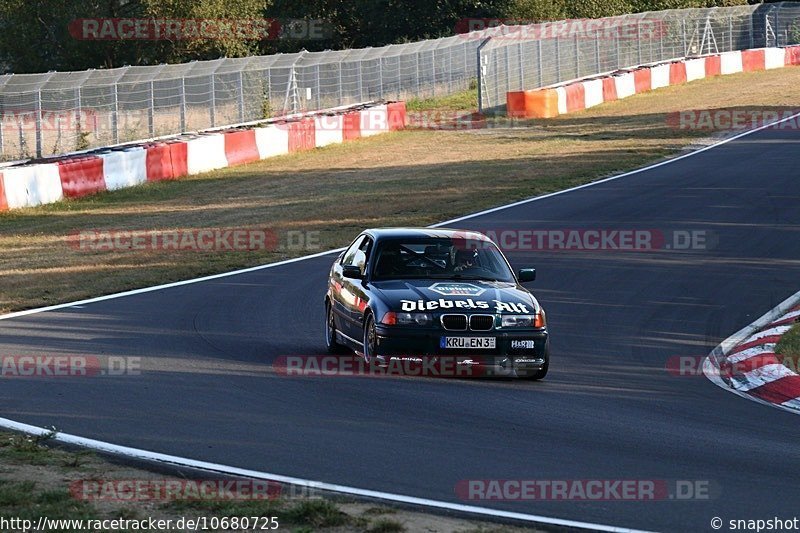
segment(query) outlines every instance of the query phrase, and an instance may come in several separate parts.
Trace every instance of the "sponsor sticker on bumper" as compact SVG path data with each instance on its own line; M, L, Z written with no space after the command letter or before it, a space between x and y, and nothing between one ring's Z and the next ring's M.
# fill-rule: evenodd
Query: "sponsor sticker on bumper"
M496 348L496 337L446 337L444 336L440 338L440 348L474 349L492 349Z
M535 340L511 340L511 349L535 349Z

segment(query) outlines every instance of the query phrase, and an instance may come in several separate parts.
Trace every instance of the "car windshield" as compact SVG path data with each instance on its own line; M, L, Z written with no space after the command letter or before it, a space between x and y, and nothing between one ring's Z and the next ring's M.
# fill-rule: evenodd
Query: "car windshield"
M420 238L409 239L382 240L377 247L373 269L373 279L378 280L397 279L402 278L478 280L513 282L514 277L505 260L495 245L487 241L479 242L472 240L444 238Z

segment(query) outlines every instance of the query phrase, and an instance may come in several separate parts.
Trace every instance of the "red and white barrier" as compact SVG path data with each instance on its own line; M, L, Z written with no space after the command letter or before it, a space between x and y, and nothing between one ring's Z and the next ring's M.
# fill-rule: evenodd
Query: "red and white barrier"
M507 112L509 116L526 118L547 118L583 110L607 102L626 98L633 95L669 86L678 85L713 76L771 69L800 64L800 45L784 48L767 48L730 52L655 64L615 72L601 78L582 79L530 91L509 91L507 102Z
M187 147L187 170L190 175L203 173L227 167L228 163L225 152L225 139L223 134L216 133L200 135L192 138L186 141Z
M604 102L603 89L603 79L595 79L583 82L584 94L585 98L584 107L587 109L601 104Z
M623 99L636 94L636 88L634 76L633 72L626 72L613 77L615 85L617 99Z
M14 209L28 207L33 207L44 204L56 202L63 199L62 187L57 164L38 164L3 168L3 182L6 202L8 209Z
M170 180L302 150L307 150L403 128L406 120L405 102L394 102L355 110L346 110L254 127L218 132L179 136L169 140L102 150L92 153L60 158L50 163L30 164L3 168L0 174L0 211L29 207L55 202L65 198L76 198L107 190L115 190L154 181Z
M319 115L314 117L315 129L315 141L316 147L323 147L332 144L338 144L343 142L344 118L340 113L336 115Z
M8 206L5 194L4 178L2 173L0 171L0 211L4 211L8 210Z
M786 50L779 48L768 48L764 50L765 58L765 69L770 70L770 69L783 68L784 66L791 65L791 63L785 63Z
M147 151L141 147L135 147L123 150L116 150L97 153L103 161L103 174L106 190L114 190L144 184L147 180Z
M651 84L649 89L654 90L661 88L670 86L670 64L660 64L662 65L657 65L650 68Z
M743 71L742 58L742 51L733 51L731 52L725 52L720 55L721 65L720 73L723 75L727 75L741 72Z
M706 78L706 61L704 58L688 59L684 63L686 67L686 81L689 82Z
M289 152L289 134L288 129L284 126L270 125L265 127L255 128L255 137L260 159L265 159L271 157L288 154Z
M224 143L225 155L228 166L235 166L252 162L258 161L260 157L256 141L254 130L250 129L228 131L224 133Z
M360 111L361 118L360 125L360 133L362 137L366 137L389 132L388 109L386 105L378 105Z

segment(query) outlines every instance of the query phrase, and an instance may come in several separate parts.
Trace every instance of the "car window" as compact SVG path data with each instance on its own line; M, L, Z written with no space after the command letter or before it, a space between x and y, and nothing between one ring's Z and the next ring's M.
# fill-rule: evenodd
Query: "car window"
M366 239L365 234L356 238L350 246L345 252L342 259L341 263L343 266L347 266L355 264L354 262L355 256L364 240Z
M362 274L365 274L366 270L366 266L368 261L372 246L372 240L370 237L366 236L358 247L353 256L350 264L353 265L358 266Z

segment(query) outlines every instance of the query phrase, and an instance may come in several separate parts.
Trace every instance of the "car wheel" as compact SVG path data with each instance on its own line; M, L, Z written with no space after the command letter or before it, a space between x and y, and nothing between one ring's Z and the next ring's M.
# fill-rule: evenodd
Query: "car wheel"
M326 347L328 352L332 354L340 354L345 351L345 347L337 342L337 338L333 311L330 304L326 304Z
M366 316L363 333L363 356L366 363L371 364L376 357L377 341L377 333L373 315L371 313Z

